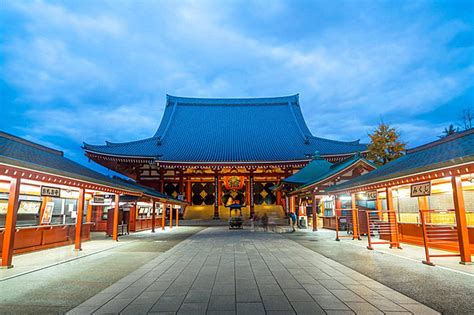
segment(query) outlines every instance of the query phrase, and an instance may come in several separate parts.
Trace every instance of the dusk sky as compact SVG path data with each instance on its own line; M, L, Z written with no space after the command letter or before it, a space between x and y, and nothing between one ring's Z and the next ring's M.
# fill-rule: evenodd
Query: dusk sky
M0 130L65 151L66 156L91 167L80 148L83 141L93 144L136 140L152 136L160 123L167 94L200 97L257 97L299 94L303 114L314 135L339 140L368 140L367 133L372 131L381 119L397 127L410 147L436 139L450 123L456 124L462 109L474 107L474 1L269 1L50 1L3 1L0 5L0 83L1 103Z

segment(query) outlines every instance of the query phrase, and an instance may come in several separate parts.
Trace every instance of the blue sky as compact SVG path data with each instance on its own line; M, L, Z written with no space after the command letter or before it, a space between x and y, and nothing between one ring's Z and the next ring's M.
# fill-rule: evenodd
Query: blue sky
M367 139L367 135L381 119L398 127L404 140L411 146L436 139L445 126L457 121L462 109L474 106L474 1L269 1L79 1L3 1L0 8L0 82L1 104L0 129L65 151L67 156L82 163L87 163L80 148L83 141L95 144L136 140L154 135L161 119L166 94L203 97L254 97L299 94L303 112L314 135L342 140Z

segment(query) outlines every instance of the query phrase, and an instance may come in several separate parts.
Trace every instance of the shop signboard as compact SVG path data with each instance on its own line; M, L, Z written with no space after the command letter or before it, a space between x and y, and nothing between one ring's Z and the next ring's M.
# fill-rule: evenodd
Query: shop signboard
M52 197L58 197L58 199L61 195L61 189L56 187L43 186L42 185L40 189L41 193L41 196Z
M377 198L377 191L368 191L367 193L366 191L367 200L376 200Z
M110 197L107 195L94 195L92 200L90 202L91 205L102 206L108 206L112 205L112 198L108 198Z
M410 196L413 197L418 197L427 196L431 195L431 182L423 182L425 183L420 183L411 185L410 190Z

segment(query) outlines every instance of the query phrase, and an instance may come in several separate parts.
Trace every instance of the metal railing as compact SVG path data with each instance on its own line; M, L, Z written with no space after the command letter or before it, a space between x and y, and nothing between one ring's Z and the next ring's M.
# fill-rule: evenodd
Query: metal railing
M336 241L340 241L341 238L345 238L360 239L358 217L357 213L357 209L335 209L336 227ZM344 230L346 233L344 236L339 233Z
M435 264L431 262L431 258L436 257L453 257L460 256L459 249L459 244L458 233L453 209L447 210L419 210L422 227L423 242L425 250L425 255L426 259L422 261L425 264L433 266ZM444 254L431 254L429 249L430 247L442 246L446 246L457 249L458 253Z
M368 232L367 234L368 244L367 248L370 250L374 250L373 245L378 244L389 244L390 248L395 247L401 249L399 239L399 234L397 220L397 215L395 211L391 211L371 210L366 211L367 228ZM374 237L378 237L379 241L374 241Z

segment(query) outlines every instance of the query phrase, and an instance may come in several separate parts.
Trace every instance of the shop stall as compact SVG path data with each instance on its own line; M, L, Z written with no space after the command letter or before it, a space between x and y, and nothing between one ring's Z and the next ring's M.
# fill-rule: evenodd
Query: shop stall
M328 189L331 194L338 196L350 194L354 205L364 217L365 228L371 242L375 235L381 241L400 248L400 242L425 246L426 255L425 263L432 264L431 248L446 250L442 257L459 256L461 263L471 263L471 252L474 251L474 130L471 129L407 151L406 155L379 168L372 172Z
M14 253L19 253L69 244L75 244L75 250L81 250L82 240L89 240L91 228L104 228L95 226L95 218L100 218L103 222L105 209L107 224L111 225L111 234L114 240L118 240L119 230L119 201L122 196L134 196L134 198L163 203L184 205L182 201L155 192L129 181L113 179L82 166L66 158L61 152L0 131L0 237L2 261L1 267L12 267L12 258ZM102 198L106 193L112 201L109 206L102 204L99 211L93 203L98 199Z

